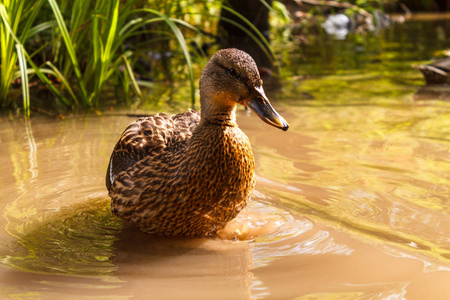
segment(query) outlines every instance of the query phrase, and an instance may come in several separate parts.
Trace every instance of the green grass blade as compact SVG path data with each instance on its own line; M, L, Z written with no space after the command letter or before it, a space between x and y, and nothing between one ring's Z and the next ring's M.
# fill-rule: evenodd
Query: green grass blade
M36 65L34 63L31 59L27 54L25 51L25 55L29 64L31 65L35 73L39 78L47 87L62 103L68 107L72 106L72 105L69 100L63 96L60 92L49 80L44 74L44 73L48 73L50 72L47 72L43 69L41 69Z
M16 44L18 59L21 75L21 81L23 96L23 105L25 118L28 118L30 115L30 98L28 80L27 67L26 60L23 47L19 44Z
M185 40L183 35L180 30L176 25L169 17L162 13L158 11L151 9L142 9L138 10L134 10L137 12L141 11L150 13L158 16L163 19L166 24L170 27L182 49L183 53L185 57L188 69L190 83L191 93L191 100L193 107L195 104L195 80L194 76L192 63L190 54Z
M199 34L201 34L201 32L198 28L183 20L178 19L174 18L170 18L171 21L175 23L177 23L184 26L185 27Z
M274 58L275 57L272 51L270 53L268 50L267 45L266 47L264 41L262 41L250 31L246 28L237 22L231 19L225 17L221 17L221 21L222 20L231 24L237 27L243 31L256 43L269 59L272 63ZM263 36L264 40L266 39Z
M19 37L22 43L29 37L30 33L30 29L40 10L45 0L38 0L30 7L29 8L29 15L27 14L26 22L24 28L22 29L22 33ZM27 1L22 1L25 2Z
M0 3L0 16L1 20L0 27L0 99L2 106L6 106L11 102L8 98L8 95L11 88L12 80L12 75L15 70L17 57L16 59L17 54L13 47L14 41L11 33L13 33L12 29L11 29L9 17L5 7L1 1Z
M125 55L120 56L123 60L125 64L127 73L131 81L133 89L139 98L142 98L142 93L137 83L132 69Z
M116 0L114 6L112 15L111 22L108 29L109 30L108 34L104 48L101 53L100 60L101 58L101 65L99 77L97 85L95 87L95 97L93 97L94 104L97 104L99 95L103 85L109 77L113 74L113 70L110 69L110 64L114 53L112 51L115 39L116 39L116 34L118 25L119 11L119 0Z
M84 83L82 78L81 73L73 44L65 23L60 10L55 0L48 0L49 3L52 9L59 27L61 31L62 37L66 46L69 56L75 72L75 75L77 79L77 83L80 89L81 95L83 101L86 106L91 106Z
M18 1L18 3L17 10L12 12L11 16L10 25L11 23L12 32L17 32L22 14L24 3L25 5L25 1Z
M93 51L92 55L93 59L93 69L99 63L100 59L101 48L100 47L100 34L98 22L98 18L97 16L93 16L92 36L92 43Z
M48 70L52 72L51 73L44 69L39 68L32 60L29 56L25 50L24 53L26 57L28 62L32 67L34 71L34 72L39 78L56 97L65 105L69 107L73 105L60 93L60 92L49 80L44 74L45 73L54 75L52 70Z
M41 68L37 67L39 66L33 65L33 69L28 69L28 74L35 74L46 84L49 89L57 98L61 100L62 103L68 107L71 107L72 105L59 91L47 78L48 77L43 74L47 74L59 79L61 77L59 77L61 73L59 70L56 72L52 69ZM74 93L72 96L75 97ZM30 64L31 65L30 61L28 61ZM76 102L78 103L77 99Z
M269 11L270 12L274 14L275 15L277 15L277 12L273 9L271 5L270 5L264 0L260 0L260 1Z
M102 62L103 62L107 63L111 61L111 51L114 42L118 24L119 6L119 1L117 0L114 9L112 19L110 26L107 40L104 52L102 54Z
M48 61L48 62L45 63L52 69L54 73L51 75L53 75L60 80L63 85L63 86L67 88L67 90L72 97L76 105L79 105L78 100L73 91L69 83L65 77L52 63Z
M17 44L21 46L22 53L24 54L28 62L32 67L34 69L35 73L53 94L61 100L61 102L67 106L71 106L70 102L63 96L41 71L38 66L34 63L26 51L18 38L14 33L10 27L8 22L4 22L4 24L11 37ZM6 11L4 8L2 3L0 3L0 14L3 20L4 20Z
M44 31L54 27L57 26L57 22L55 21L47 21L49 22L44 22L37 25L31 28L30 29L28 33L28 38L29 38Z
M130 106L129 95L130 77L126 75L128 74L124 72L122 77L121 75L122 81L123 95L124 101L127 106Z
M151 89L156 87L154 86L156 86L154 82L145 81L141 81L137 80L136 83L140 86L142 86L146 88L150 88Z
M128 30L129 32L130 28L132 28L141 26L141 23L146 20L143 18L138 18L134 19L125 24L120 30L119 32L119 36L121 36L125 35ZM133 31L132 29L130 30L132 31Z
M230 8L226 6L222 6L222 9L226 10L240 19L251 29L252 29L255 34L252 33L246 28L240 24L228 18L221 18L225 21L236 26L248 34L260 47L266 54L268 58L272 61L276 56L270 44L260 31L246 18L241 14Z

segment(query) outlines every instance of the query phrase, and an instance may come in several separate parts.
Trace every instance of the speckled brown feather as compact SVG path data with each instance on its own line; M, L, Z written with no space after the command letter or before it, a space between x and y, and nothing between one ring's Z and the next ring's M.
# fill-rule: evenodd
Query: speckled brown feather
M207 124L194 130L193 134L184 147L179 147L174 151L169 148L161 149L159 154L146 157L117 177L110 191L113 213L135 224L143 230L152 234L175 235L206 236L213 235L229 221L234 218L241 209L246 206L255 185L254 161L250 144L247 137L236 127L219 127L213 124Z
M106 184L109 191L111 186L119 173L131 167L144 158L154 156L159 153L164 149L168 147L170 152L179 147L185 147L186 140L191 137L194 129L198 124L200 119L200 114L195 111L191 110L188 112L174 115L170 117L164 113L160 113L156 115L138 119L138 120L128 126L121 136L114 149L110 159L106 176Z
M109 163L106 181L111 199L112 212L118 216L133 223L147 233L170 236L213 236L240 212L247 205L255 185L255 163L250 143L247 137L238 127L235 120L235 106L248 96L251 88L262 85L256 65L249 55L236 49L220 50L206 66L200 81L201 115L193 111L172 116L161 114L137 120L125 130L115 147ZM231 76L228 71L236 67L238 75Z

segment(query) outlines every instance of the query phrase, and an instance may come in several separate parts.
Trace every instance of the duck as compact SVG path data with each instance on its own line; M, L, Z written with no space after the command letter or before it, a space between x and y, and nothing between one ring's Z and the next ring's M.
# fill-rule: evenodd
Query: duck
M417 69L421 71L425 79L427 85L450 84L450 58L438 60L430 64L414 66Z
M274 109L264 91L257 65L251 56L242 50L232 48L220 50L213 55L203 69L199 83L200 95L200 112L193 110L169 116L166 112L139 118L125 129L115 146L111 155L106 174L106 184L111 200L111 210L113 214L152 235L168 236L213 237L248 204L255 186L255 161L249 139L239 127L236 121L236 105L243 105L253 111L265 122L286 132L289 126L285 119Z

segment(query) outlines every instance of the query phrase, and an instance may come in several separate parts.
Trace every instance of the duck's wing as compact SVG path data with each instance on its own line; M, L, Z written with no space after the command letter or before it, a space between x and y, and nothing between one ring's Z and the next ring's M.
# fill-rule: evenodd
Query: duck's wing
M191 110L185 113L169 116L163 113L139 119L128 126L122 134L114 149L109 162L106 177L106 186L109 191L111 186L118 175L122 172L132 167L143 158L155 156L163 151L164 149L172 151L178 150L186 145L186 141L192 136L192 132L199 122L200 116L198 112Z
M446 58L448 59L438 60L431 64L425 65L419 65L415 67L415 68L420 70L423 74L427 84L429 85L434 84L445 84L450 83L450 58Z
M440 68L430 65L421 65L417 67L422 73L426 81L426 84L430 85L435 84L444 84L448 82L450 77L449 76L449 72L444 70L445 69Z

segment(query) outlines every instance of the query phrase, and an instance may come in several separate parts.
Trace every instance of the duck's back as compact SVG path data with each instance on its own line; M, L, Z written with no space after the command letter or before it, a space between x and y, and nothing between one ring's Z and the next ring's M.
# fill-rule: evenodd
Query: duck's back
M168 149L171 153L182 151L185 147L195 128L199 124L200 114L193 110L188 112L169 116L165 113L161 113L151 116L140 118L126 128L116 145L110 159L106 176L106 186L109 191L114 181L120 173L132 167L143 158L155 156Z

